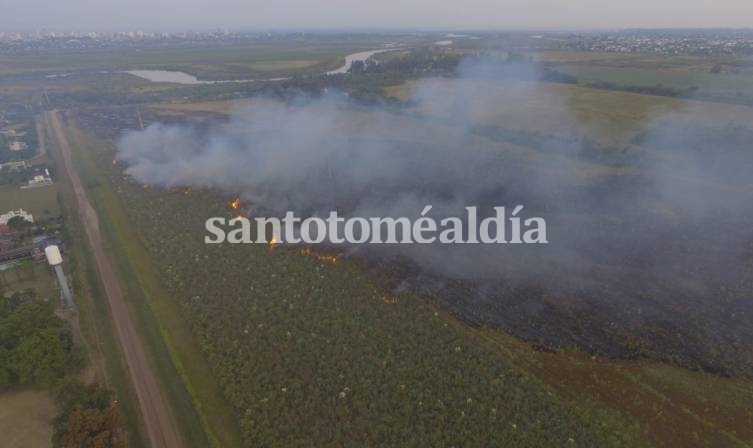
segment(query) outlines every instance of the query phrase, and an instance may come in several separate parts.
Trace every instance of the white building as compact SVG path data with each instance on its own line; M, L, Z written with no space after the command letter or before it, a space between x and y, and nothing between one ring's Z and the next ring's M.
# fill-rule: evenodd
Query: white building
M26 186L22 186L21 188L30 188L48 185L50 185L53 183L51 178L47 176L43 175L36 175L31 179L29 180Z
M19 141L13 141L9 143L9 147L10 151L16 151L14 152L22 151L28 149L28 145L26 143Z
M9 220L15 217L19 216L31 223L35 222L34 221L33 215L30 214L22 209L15 211L10 211L4 214L0 215L0 224L4 224L7 225Z

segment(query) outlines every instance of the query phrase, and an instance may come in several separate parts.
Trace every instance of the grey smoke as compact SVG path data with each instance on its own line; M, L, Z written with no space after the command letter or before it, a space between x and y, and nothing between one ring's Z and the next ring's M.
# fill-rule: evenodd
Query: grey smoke
M753 232L749 225L753 216L753 132L746 128L689 125L701 111L696 108L654 116L631 140L610 146L582 137L586 125L573 113L565 97L543 96L574 136L535 134L505 128L505 123L487 123L497 108L517 106L497 104L479 80L493 78L536 79L533 66L466 63L455 80L420 82L412 101L419 106L402 109L386 105L363 106L338 93L286 103L262 97L234 111L227 122L205 131L189 125L153 124L144 130L127 132L118 143L119 159L128 164L127 173L140 181L165 186L209 187L240 196L253 212L264 216L293 211L300 216L327 216L333 209L347 216L416 218L425 205L433 204L432 217L463 216L466 206L478 206L490 214L492 207L525 205L524 217L542 216L548 223L549 245L401 245L357 248L377 264L402 259L413 274L405 278L411 287L451 296L450 307L477 308L484 320L515 326L521 324L503 312L522 287L534 286L551 301L558 298L586 307L595 307L607 314L617 309L624 319L677 319L678 315L704 318L725 328L709 336L728 342L750 336L752 308L748 300L734 301L722 310L715 301L722 287L728 296L750 295L752 288ZM542 100L536 82L518 82L517 98ZM451 287L456 282L473 282L476 293L460 297ZM535 315L543 309L534 303L515 303L515 312ZM729 314L747 311L745 320L728 323Z

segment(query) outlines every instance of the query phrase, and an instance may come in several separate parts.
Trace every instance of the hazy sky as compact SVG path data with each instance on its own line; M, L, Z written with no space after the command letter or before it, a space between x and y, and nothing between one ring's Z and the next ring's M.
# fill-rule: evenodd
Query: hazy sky
M495 29L518 28L609 28L634 27L753 27L753 1L748 0L502 0L278 0L72 0L0 0L0 30L68 29L89 30L139 28L153 30L213 28L217 27L238 29L329 28L471 28Z

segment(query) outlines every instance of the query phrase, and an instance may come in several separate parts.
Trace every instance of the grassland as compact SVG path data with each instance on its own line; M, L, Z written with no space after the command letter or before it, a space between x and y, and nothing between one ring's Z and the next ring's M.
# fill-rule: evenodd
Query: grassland
M706 375L654 362L642 361L616 361L594 357L575 351L541 352L499 330L468 328L449 315L408 294L395 297L345 260L332 264L282 249L224 247L213 251L201 245L201 216L228 213L210 196L200 193L162 192L126 184L121 187L144 232L151 253L174 295L180 298L210 357L216 361L214 370L241 414L248 441L277 440L283 436L268 419L281 416L293 426L318 421L297 401L327 390L316 402L328 403L327 392L336 396L346 386L368 403L392 399L392 386L400 390L401 384L418 389L393 403L393 411L382 410L382 414L422 422L421 408L400 409L402 400L413 399L429 404L434 382L442 383L447 365L406 365L407 357L428 361L436 346L462 347L464 355L458 361L448 354L437 356L466 377L461 382L443 385L447 404L454 393L479 366L469 367L476 356L510 370L504 377L522 371L528 380L548 385L577 414L597 425L605 424L625 438L629 421L637 421L640 429L633 429L634 444L661 446L750 446L753 440L748 423L751 417L752 382ZM367 411L354 403L336 413L361 436L358 415ZM490 406L481 396L495 393L485 388L482 377L474 379L482 384L478 392L466 391L480 407ZM388 370L378 373L367 363L372 356L387 360ZM514 421L544 418L522 405ZM171 219L172 237L158 235L165 219ZM433 373L416 384L412 374L420 376L426 366ZM289 416L278 406L293 406L297 413ZM369 398L376 386L382 395L380 399ZM504 381L505 389L516 390L517 384ZM319 353L319 358L309 360L305 353ZM443 417L446 425L454 425L451 417ZM306 386L315 377L316 387ZM251 368L250 376L239 374ZM526 393L542 397L532 389ZM197 258L204 267L196 268Z
M0 394L0 432L3 436L3 447L8 448L23 448L32 447L43 448L52 446L51 440L53 431L52 422L57 412L53 400L47 392L27 391L20 392L8 392Z
M723 55L712 57L681 55L668 56L649 54L631 54L572 52L543 52L531 55L535 60L545 63L561 72L577 77L581 85L608 85L612 88L649 88L660 87L682 92L691 88L695 89L694 95L698 98L721 101L732 103L745 101L745 104L750 104L753 87L753 74L748 67L748 60ZM720 67L736 67L732 70L716 71Z
M578 77L581 82L585 83L602 81L615 83L624 86L652 86L661 85L681 89L685 89L695 86L703 90L714 93L719 92L750 92L753 87L753 76L742 74L714 74L698 71L671 69L659 69L623 67L576 66L568 68L562 71Z
M206 214L229 213L212 195L184 191L169 193L123 181L119 166L112 165L113 149L103 145L91 153L130 212L126 218L143 240L153 267L211 362L211 373L219 380L225 397L231 402L243 436L243 446L275 445L302 446L358 443L363 445L403 443L407 440L428 446L460 443L462 437L480 445L485 441L523 445L557 444L572 438L586 445L612 446L639 445L633 427L616 413L598 411L586 402L573 403L560 397L537 380L508 365L496 352L483 348L472 332L412 295L395 297L350 263L330 263L288 251L270 251L265 247L212 249L203 244L202 229Z
M502 332L483 328L479 333L480 337L499 349L514 364L554 387L562 394L573 399L587 398L604 408L612 408L639 422L643 433L652 446L731 446L744 447L753 445L753 430L748 423L753 420L753 409L749 404L753 398L753 382L745 379L735 379L689 371L678 367L644 360L625 361L611 360L569 350L553 352L532 351L530 347Z
M467 329L452 322L414 296L393 296L347 262L333 264L285 250L271 251L264 247L210 249L202 243L202 218L209 213L229 213L209 195L145 191L141 186L128 184L120 186L168 290L179 300L186 316L200 340L228 399L233 403L244 434L244 446L275 445L293 446L338 444L391 445L407 441L432 446L456 443L481 444L482 440L521 445L550 445L572 438L588 445L630 444L632 434L629 426L610 413L600 414L584 403L582 409L562 400L535 379L524 375L493 352L484 349ZM158 233L157 223L164 219L176 220L170 227L171 236Z
M399 345L379 328L384 320L403 321L392 312L391 306L412 320L412 331L432 334L437 345L445 340L423 327L423 319L439 318L461 340L479 347L484 356L544 383L587 416L596 408L621 416L623 432L631 421L638 422L639 446L752 446L753 382L690 371L683 368L647 360L611 360L571 350L540 351L500 330L468 328L437 308L422 314L428 305L419 298L406 294L395 299L345 259L334 265L313 261L292 251L225 248L216 251L196 245L194 250L177 248L177 241L192 243L201 239L201 217L190 216L185 210L217 217L228 212L204 193L177 194L126 184L121 187L128 202L144 218L140 226L157 267L161 266L170 290L182 300L209 353L219 362L219 377L243 416L243 425L256 428L259 413L266 418L280 411L272 401L296 400L307 388L291 399L277 392L277 388L291 390L290 383L300 389L306 381L295 374L298 366L319 373L322 365L340 365L369 351L374 337L393 349ZM723 126L734 124L749 127L753 120L753 109L747 107L559 85L510 81L498 82L478 81L473 87L480 95L469 94L462 100L475 99L468 107L477 121L502 129L584 136L608 145L624 145L665 113L692 124ZM455 99L452 95L429 98L407 110L434 123L431 132L409 118L389 125L399 139L407 127L431 141L441 139L453 124L442 120ZM280 368L287 380L274 381L259 374L253 379L232 377L237 368L252 368L249 358ZM210 102L159 106L180 113L203 112L223 113L237 106L238 102ZM311 340L315 334L326 333L329 343L341 343L355 327L365 334L357 349L345 348L337 354ZM315 367L289 360L299 356L303 347L316 346L317 353L327 353ZM405 99L410 98L419 81L389 89L390 94ZM171 231L179 229L172 242L154 235L172 218ZM204 273L178 260L192 256L207 266ZM430 347L412 350L412 356L430 356ZM355 316L351 328L338 324L345 316ZM260 342L270 345L273 355L261 348L247 349ZM534 156L535 148L518 148L524 156ZM369 120L355 111L350 117L355 122ZM349 282L369 284L372 290L363 290ZM263 407L253 400L261 396L268 400ZM257 392L251 397L243 397L247 387ZM109 175L116 181L121 178L117 168ZM318 321L326 322L327 330L315 326ZM436 367L435 376L443 376L442 367ZM451 80L431 80L439 86ZM253 384L253 380L264 381L266 387Z
M58 201L58 187L55 185L49 185L35 188L21 189L16 186L8 186L0 187L0 209L3 213L10 210L15 210L22 208L32 214L35 218L39 219L52 218L60 216L60 209Z

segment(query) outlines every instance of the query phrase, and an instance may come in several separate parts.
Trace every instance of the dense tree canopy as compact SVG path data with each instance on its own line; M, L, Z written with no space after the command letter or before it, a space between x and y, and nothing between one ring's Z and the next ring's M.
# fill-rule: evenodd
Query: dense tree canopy
M52 386L67 373L78 370L84 363L84 354L80 349L74 346L72 336L64 321L54 314L54 305L38 299L22 299L15 296L10 298L0 297L0 390L8 389L18 385L48 387Z

